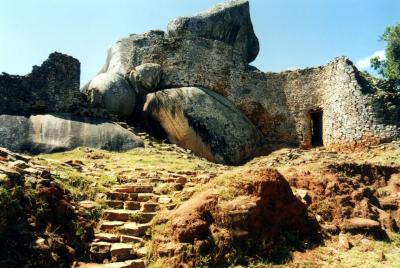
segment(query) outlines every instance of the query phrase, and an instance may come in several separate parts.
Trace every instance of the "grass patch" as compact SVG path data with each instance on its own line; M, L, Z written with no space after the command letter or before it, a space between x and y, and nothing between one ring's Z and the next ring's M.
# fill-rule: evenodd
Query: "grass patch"
M173 171L202 170L212 170L219 166L199 157L191 156L189 160L187 155L180 152L164 148L171 145L155 144L151 147L143 148L137 148L123 152L110 152L102 150L97 150L85 148L79 148L66 152L50 154L44 154L40 155L41 158L55 160L63 162L73 159L76 160L80 160L87 163L90 162L104 165L108 169L112 170L116 173L123 171L135 169L141 169L144 171L150 171L169 170ZM100 157L96 159L93 155L100 155Z
M107 192L110 186L117 183L117 177L111 174L109 175L101 175L100 177L90 176L77 171L75 169L67 167L57 164L49 164L54 168L52 174L55 182L68 191L70 196L76 201L87 200L87 199L94 200L97 194Z
M79 148L65 152L49 154L43 154L39 156L40 164L50 167L55 181L65 189L69 191L72 198L77 201L86 200L95 200L98 193L106 193L112 185L123 179L129 182L129 178L140 178L143 173L148 174L166 171L176 172L213 170L217 170L220 166L198 157L192 156L188 159L188 155L183 153L178 150L173 150L174 146L165 144L154 143L152 147L134 149L124 152L113 152L84 148ZM70 160L80 160L83 164L83 171L79 171L63 163ZM159 192L166 194L173 192L172 186L160 186Z

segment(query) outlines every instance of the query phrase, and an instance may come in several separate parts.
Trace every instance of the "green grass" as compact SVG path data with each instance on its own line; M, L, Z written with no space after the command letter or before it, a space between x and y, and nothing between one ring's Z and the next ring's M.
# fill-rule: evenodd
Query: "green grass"
M52 173L55 181L58 184L64 189L69 190L69 194L74 200L79 201L89 199L93 201L98 193L103 193L108 191L109 187L117 182L117 177L111 174L109 175L101 175L100 177L90 176L85 175L79 172L72 168L67 167L57 164L51 163L50 165L53 169Z
M321 247L321 255L332 256L324 261L333 267L363 267L367 268L394 267L400 267L400 234L390 233L390 241L380 241L370 240L368 244L365 245L363 244L358 245L348 251L341 251L335 256L329 253L329 248ZM382 253L384 254L386 260L382 260ZM326 252L327 254L323 254Z
M348 268L352 267L371 268L383 268L400 267L400 233L389 233L390 240L386 241L381 241L369 240L368 244L359 243L349 250L340 249L337 245L336 239L331 240L327 240L325 245L316 248L300 254L294 254L293 260L287 263L280 265L274 265L270 263L264 262L253 263L250 267L255 268L286 268L299 267L303 268L310 267L321 267ZM382 260L382 252L386 258Z
M40 155L41 160L43 165L50 166L56 182L69 191L74 200L95 199L98 193L103 193L109 190L110 186L123 179L129 181L130 178L140 178L142 172L147 174L170 171L174 172L195 171L217 171L222 167L197 157L188 155L180 152L171 145L155 143L151 146L130 150L126 152L111 152L81 148L66 152ZM282 265L273 265L267 262L254 263L252 267L378 267L400 267L400 234L390 234L391 241L370 241L369 245L360 244L347 251L339 250L335 241L327 241L327 244L298 255L294 254L292 260ZM287 149L270 155L254 160L243 166L233 168L205 184L197 184L192 192L183 192L174 197L174 201L178 205L197 193L214 188L222 200L230 200L240 195L242 190L243 172L268 166L272 159L287 154ZM318 151L304 151L304 155L294 160L280 162L277 169L282 169L294 166L303 165L309 170L319 171L322 159L317 158ZM398 163L400 150L398 145L389 145L394 148L389 152L385 151L381 152L379 148L372 149L378 155L368 162L388 164L393 161ZM69 160L81 160L86 167L93 170L93 174L78 171L62 164ZM343 160L350 161L365 161L358 155L362 153L355 152L347 155L337 154L332 161L338 162ZM164 235L170 226L165 222L160 222L154 229L153 235ZM150 264L152 268L165 267L165 259L159 259L154 263ZM316 156L317 161L305 165L300 162L312 156ZM160 192L167 193L174 191L168 186L160 186ZM98 210L93 211L94 220L101 212L101 205ZM386 260L382 260L380 256L383 251ZM321 210L328 209L321 206Z
M142 172L147 174L168 171L174 172L214 170L220 166L203 159L184 154L174 149L173 145L156 144L151 147L143 148L138 148L124 152L110 152L102 150L96 150L85 148L78 148L67 152L38 155L42 165L50 166L55 181L70 192L71 197L75 200L84 200L86 199L95 200L97 194L107 192L112 185L123 179L127 181L131 178L140 178ZM81 172L63 164L63 163L69 160L78 160L84 162L84 167L93 172ZM159 189L163 192L169 192L173 189Z
M207 160L193 156L188 159L185 154L170 149L166 149L167 145L158 144L158 146L143 148L138 148L123 152L110 152L102 150L95 150L84 148L80 148L70 151L61 153L49 154L43 154L39 156L45 159L49 159L61 161L65 161L73 159L104 164L108 169L112 170L116 173L132 169L142 169L146 171L153 171L164 170L181 171L206 170L215 168L217 165L207 161ZM100 159L91 159L89 158L96 154L105 156Z

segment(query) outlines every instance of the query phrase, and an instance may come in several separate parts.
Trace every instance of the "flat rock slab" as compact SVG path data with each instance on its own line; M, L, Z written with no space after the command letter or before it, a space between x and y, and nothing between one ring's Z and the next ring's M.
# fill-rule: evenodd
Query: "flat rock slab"
M380 223L374 220L362 218L350 218L352 219L345 220L340 227L342 231L346 231L353 232L364 231L378 230L382 229Z
M102 231L106 231L113 230L123 225L124 225L125 222L121 221L104 221L100 224L99 229Z
M140 237L125 235L121 235L120 239L122 243L144 243L144 239L140 238Z
M101 240L101 241L112 242L119 242L120 240L120 236L118 234L104 233L97 233L96 235L95 233L95 238Z
M125 260L129 259L133 257L133 248L131 244L125 243L115 243L111 245L110 253L111 251L111 257L114 259L121 260Z
M123 151L138 147L143 147L143 140L133 133L110 121L86 117L82 117L70 114L47 114L43 115L33 115L29 117L10 115L0 115L0 147L5 147L14 151L27 151L31 153L47 153L70 150L79 147L88 147L116 151Z
M146 231L150 228L150 224L146 223L144 224L140 224L132 222L131 222L123 225L119 230L121 234L132 236L136 236L139 237L145 235Z
M131 185L127 184L129 185L120 185L113 187L112 188L114 192L133 193L149 193L153 192L153 186L149 185L139 185L135 184Z
M83 263L81 262L76 264L74 267L79 268L145 268L145 264L143 260L137 259L135 260L129 260L121 262L117 262L104 264L92 263Z
M170 197L166 196L160 196L158 199L158 203L163 204L168 204L172 202L172 199Z

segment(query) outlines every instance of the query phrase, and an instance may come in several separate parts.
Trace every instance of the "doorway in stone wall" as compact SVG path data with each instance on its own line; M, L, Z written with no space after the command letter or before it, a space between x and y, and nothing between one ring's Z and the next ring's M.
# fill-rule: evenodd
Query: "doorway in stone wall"
M323 114L322 110L317 110L319 111L314 111L310 112L312 137L311 141L313 147L323 146Z

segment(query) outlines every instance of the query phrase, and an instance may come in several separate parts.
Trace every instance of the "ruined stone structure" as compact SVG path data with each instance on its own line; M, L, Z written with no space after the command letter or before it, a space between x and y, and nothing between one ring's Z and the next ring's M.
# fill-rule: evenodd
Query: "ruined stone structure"
M265 73L248 64L256 58L259 51L259 44L251 22L248 2L243 0L229 1L191 17L181 17L169 22L166 32L158 30L138 35L131 35L116 42L109 50L105 64L96 77L79 91L79 61L58 53L51 54L48 60L26 77L3 74L0 78L0 114L28 114L58 112L69 112L92 117L119 117L162 132L163 137L210 160L236 165L248 159L261 147L260 136L264 143L306 147L316 146L351 147L400 139L400 93L378 91L368 84L348 58L340 57L323 66L279 73ZM225 109L216 111L216 107L229 107L230 116L220 115ZM210 98L210 94L200 94L198 90L206 92L212 91L218 94L218 98ZM174 105L169 104L168 95L174 91ZM233 124L234 118L241 118L242 123ZM196 105L205 106L196 110ZM245 142L237 137L246 137ZM236 155L232 161L232 150ZM150 101L158 105L149 105ZM193 114L196 118L194 125Z
M251 71L232 75L233 86L227 95L250 119L262 132L268 141L290 144L306 147L313 146L313 132L321 132L316 134L314 145L339 146L354 146L387 141L400 138L399 104L392 104L391 110L385 108L385 100L380 100L375 93L367 90L365 82L351 61L344 57L340 57L323 66L279 73L266 73ZM384 119L385 115L392 114L392 118Z
M104 109L93 107L86 102L86 96L80 92L80 61L70 56L55 52L40 66L34 66L32 72L25 76L11 75L4 73L0 76L0 146L16 151L38 153L68 150L83 146L103 149L120 151L143 146L143 141L133 133L108 120L93 118L94 114L100 117L113 117L113 115L106 115ZM88 117L82 115L88 115L93 117Z
M49 55L49 58L40 66L34 66L32 72L26 76L12 75L4 73L0 75L0 114L19 114L26 115L34 113L55 112L70 112L76 110L82 103L82 96L79 90L80 86L80 62L76 59L70 56L55 52Z
M259 51L258 40L253 31L250 18L248 2L240 0L227 2L192 17L178 18L169 23L167 33L160 31L151 31L142 35L132 35L117 42L110 48L105 65L100 72L115 73L124 76L128 79L130 71L143 64L156 64L161 66L162 76L158 86L147 90L146 94L150 92L173 88L197 86L212 90L225 97L238 107L263 134L267 142L306 147L317 145L347 147L387 141L399 138L400 106L397 101L389 110L374 92L366 89L365 83L350 60L343 57L337 58L324 66L280 73L264 73L249 65L249 62L255 59ZM381 120L389 114L390 120Z

